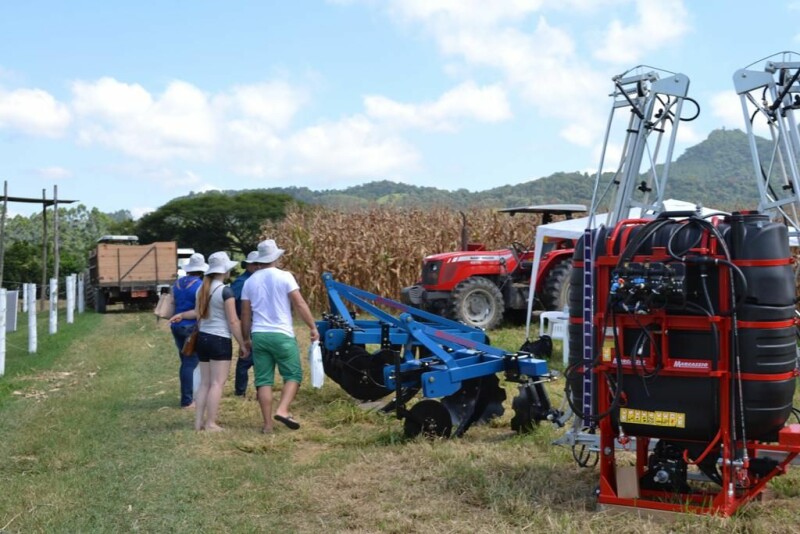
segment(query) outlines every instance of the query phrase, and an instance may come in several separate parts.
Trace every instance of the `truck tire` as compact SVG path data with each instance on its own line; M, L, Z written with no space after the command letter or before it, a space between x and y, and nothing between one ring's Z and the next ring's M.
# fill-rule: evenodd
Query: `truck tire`
M94 292L94 305L96 313L106 313L106 296L102 289L96 288Z
M450 313L451 317L468 325L486 330L490 330L498 326L502 320L505 306L502 294L497 286L488 279L481 277L472 277L459 283L452 292L450 303Z
M563 310L569 306L569 301L570 275L572 268L572 259L568 258L563 260L552 268L546 275L542 287L541 301L546 311Z

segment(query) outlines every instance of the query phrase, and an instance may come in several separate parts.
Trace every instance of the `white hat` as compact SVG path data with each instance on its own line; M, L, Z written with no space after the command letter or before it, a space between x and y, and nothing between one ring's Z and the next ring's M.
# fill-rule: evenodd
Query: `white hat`
M182 269L187 273L200 272L204 272L208 269L209 265L205 263L204 255L200 253L195 253L190 256L188 261Z
M283 255L285 251L277 247L276 242L272 238L259 243L257 248L258 256L253 260L255 263L268 264L273 263Z
M252 251L248 253L247 258L242 262L247 263L254 263L259 254L258 251Z
M221 252L216 252L210 255L208 260L209 266L205 274L205 275L226 273L233 269L238 263L238 262L230 260L226 252L220 251Z

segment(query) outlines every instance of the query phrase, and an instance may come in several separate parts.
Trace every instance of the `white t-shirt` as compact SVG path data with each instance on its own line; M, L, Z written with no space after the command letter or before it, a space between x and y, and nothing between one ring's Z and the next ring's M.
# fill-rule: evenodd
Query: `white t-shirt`
M263 332L282 333L294 338L291 301L288 295L293 291L298 290L299 286L291 273L274 267L257 270L248 278L243 287L241 299L250 301L252 313L252 321L251 332Z

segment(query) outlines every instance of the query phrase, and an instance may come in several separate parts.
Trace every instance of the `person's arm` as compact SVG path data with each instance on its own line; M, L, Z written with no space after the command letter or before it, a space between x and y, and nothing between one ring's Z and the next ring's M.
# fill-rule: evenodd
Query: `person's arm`
M241 303L242 306L241 311L241 331L244 341L249 353L252 349L251 333L252 321L252 309L250 300L242 300Z
M310 332L311 342L319 340L319 335L314 318L307 304L298 289L289 293L289 297L293 307L297 312L301 318L309 328Z
M243 332L241 322L236 312L235 304L235 300L232 296L224 300L224 308L226 316L231 333L237 341L240 347L240 355L244 356L249 354L249 346L243 336Z
M183 312L177 313L170 318L170 323L175 323L180 322L185 319L196 319L197 315L195 309L191 309Z

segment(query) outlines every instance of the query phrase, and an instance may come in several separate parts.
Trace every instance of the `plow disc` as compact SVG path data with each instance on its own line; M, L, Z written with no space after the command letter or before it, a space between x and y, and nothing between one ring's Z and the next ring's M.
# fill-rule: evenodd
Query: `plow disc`
M428 403L431 401L425 400L418 403L407 413L404 431L406 436L412 438L421 433L431 437L460 437L475 423L485 423L496 417L501 416L504 412L503 402L506 398L506 391L499 386L499 380L495 374L465 382L462 388L455 393L445 397L433 409ZM428 426L420 424L419 413L415 414L414 409L422 403L426 403L423 407L418 409L428 417ZM447 428L446 432L439 433L430 431L431 425L437 429ZM434 411L436 416L431 418Z
M326 375L341 386L348 394L357 399L365 402L378 400L393 392L384 385L383 369L385 365L393 360L392 350L380 350L371 354L361 345L351 345L347 347L331 351L323 348L322 353L323 365Z
M451 435L453 424L450 411L445 407L443 403L433 399L425 399L416 403L407 413L404 422L404 433L407 437L412 438L420 434L430 438L447 438Z

